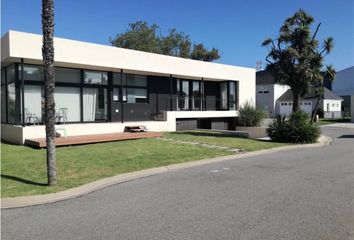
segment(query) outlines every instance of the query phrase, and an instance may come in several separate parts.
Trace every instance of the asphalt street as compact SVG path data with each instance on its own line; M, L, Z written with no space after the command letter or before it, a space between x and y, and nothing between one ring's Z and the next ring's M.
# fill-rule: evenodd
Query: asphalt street
M129 239L188 239L192 240L207 239L213 240L222 239L257 239L261 240L276 239L306 239L354 240L354 128L326 127L322 131L335 139L330 146L282 151L265 155L240 159L175 171L115 185L81 197L51 204L7 210L2 210L2 240L27 239L48 239L52 240L61 239Z

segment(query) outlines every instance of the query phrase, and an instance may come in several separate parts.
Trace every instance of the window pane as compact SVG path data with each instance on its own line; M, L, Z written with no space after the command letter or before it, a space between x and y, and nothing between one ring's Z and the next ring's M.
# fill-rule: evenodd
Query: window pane
M10 82L15 81L15 67L16 66L12 65L8 67L7 70L7 81Z
M1 82L2 84L5 83L5 69L2 69L1 72Z
M127 102L130 103L143 103L147 102L147 90L145 89L131 88L127 88Z
M236 83L234 82L229 82L229 108L230 110L234 110L236 107L236 94L235 96L236 90Z
M1 86L1 122L6 122L6 97L5 90L6 86L4 85L5 86Z
M80 70L76 69L62 68L57 68L59 67L55 68L55 78L56 82L63 82L76 83L80 83L81 81L81 74Z
M84 83L87 84L94 84L103 85L107 85L108 79L107 73L105 72L95 72L85 71L84 76Z
M83 117L84 121L89 121L106 120L107 118L107 90L105 89L91 88L84 88L83 91Z
M221 101L220 105L222 109L227 109L227 104L228 100L227 93L227 82L223 82L222 84L221 82L220 89L221 93L220 96L221 94L221 98L220 102Z
M113 88L113 101L119 101L119 94L120 96L119 91L121 89L117 88Z
M38 81L43 81L43 68L44 67L40 66L24 65L24 78L25 80ZM21 79L21 64L19 67L19 79Z
M15 102L16 98L15 91L15 83L10 83L12 84L8 84L8 119L9 123L14 123L15 121Z
M146 87L147 85L147 76L139 75L127 74L126 77L126 84L127 86L131 86Z
M193 81L192 88L192 95L193 93L192 98L193 96L192 107L194 109L200 109L201 107L201 97L200 86L200 82L198 81Z
M66 120L67 122L71 122L80 121L80 88L66 87L55 87L54 99L55 101L56 113L62 116L65 111L66 113ZM60 121L64 121L61 117Z
M39 122L43 121L42 120L42 100L44 105L44 99L42 99L42 95L41 86L31 85L25 85L24 90L25 111L25 122L28 123L33 123L34 119L32 119L37 116ZM32 115L33 118L28 118Z
M113 85L121 85L121 74L119 73L113 73Z

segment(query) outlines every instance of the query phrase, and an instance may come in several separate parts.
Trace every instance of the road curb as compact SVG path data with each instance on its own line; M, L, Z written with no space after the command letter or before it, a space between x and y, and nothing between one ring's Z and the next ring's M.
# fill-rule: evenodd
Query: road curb
M320 135L319 142L314 144L294 145L274 148L251 152L241 153L234 155L223 156L210 159L206 159L193 161L184 163L174 164L166 166L153 168L129 173L121 174L99 180L77 187L66 190L60 192L40 195L26 196L1 199L1 209L7 209L24 207L47 204L70 199L78 197L104 188L117 184L129 181L173 171L199 166L225 161L229 161L239 159L246 158L287 150L307 148L330 145L333 139L324 135Z

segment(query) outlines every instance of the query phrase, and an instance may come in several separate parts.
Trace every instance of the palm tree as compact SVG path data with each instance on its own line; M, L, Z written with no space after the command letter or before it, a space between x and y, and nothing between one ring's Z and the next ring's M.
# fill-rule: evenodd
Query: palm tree
M55 74L54 67L54 46L53 42L54 34L54 4L53 0L42 0L42 21L43 41L42 52L44 68L44 82L45 90L44 88L45 100L44 109L45 113L44 117L45 123L46 136L47 156L47 177L49 186L55 185L57 183L56 164L55 136L55 114L54 91L55 80L54 78Z
M315 19L300 8L293 16L286 19L280 29L280 32L278 38L274 40L270 38L266 39L262 44L262 46L272 46L266 58L268 63L267 68L273 75L276 82L290 86L294 97L293 112L300 110L300 100L309 90L314 84L324 80L321 71L322 67L323 68L324 56L330 53L334 45L334 41L332 37L326 38L320 48L316 36L321 24L319 22L313 35L311 32L311 27Z
M317 111L318 110L320 101L324 99L324 80L326 79L331 82L333 82L334 79L336 74L336 70L331 65L327 65L326 68L327 69L323 72L322 73L323 78L319 78L318 80L313 87L315 94L315 95L317 99L315 107L312 112L311 118L311 122L314 122Z

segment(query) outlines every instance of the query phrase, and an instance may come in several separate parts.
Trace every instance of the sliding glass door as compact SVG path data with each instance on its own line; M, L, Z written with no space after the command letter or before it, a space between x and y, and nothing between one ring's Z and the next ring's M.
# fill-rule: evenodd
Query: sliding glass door
M99 121L103 121L107 120L107 89L103 88L84 88L83 91L83 120L87 122Z

